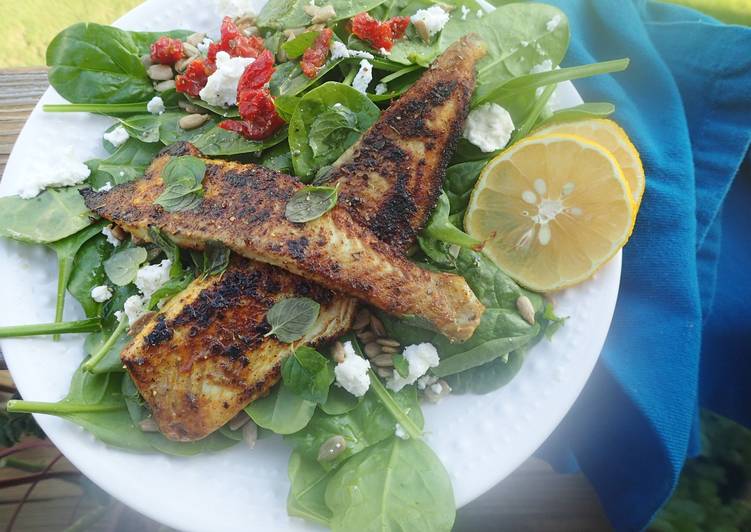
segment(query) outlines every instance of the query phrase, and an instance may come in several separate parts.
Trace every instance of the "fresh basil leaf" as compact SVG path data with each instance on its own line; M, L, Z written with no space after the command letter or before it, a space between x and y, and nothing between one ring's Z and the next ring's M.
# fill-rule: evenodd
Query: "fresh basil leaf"
M220 275L227 269L230 260L231 252L222 242L209 241L202 252L195 251L191 251L191 257L198 271L204 278L215 275Z
M251 402L244 410L258 426L282 435L291 434L299 431L306 426L316 410L316 403L304 399L283 385L275 387L268 396Z
M140 265L146 261L147 257L147 252L145 248L139 247L133 247L118 251L115 253L104 262L104 268L107 276L114 285L121 286L128 285L134 281Z
M148 304L148 309L154 309L161 300L169 299L170 298L186 289L195 278L192 272L186 270L179 276L170 278L168 281L153 293Z
M274 304L267 313L266 319L272 329L265 336L275 335L280 342L290 343L300 339L310 330L318 317L320 309L320 304L311 299L303 297L282 299Z
M303 55L305 51L314 43L320 32L316 31L307 31L281 45L281 49L286 53L289 59L295 59Z
M393 358L394 367L397 372L402 378L406 378L409 374L409 366L408 362L405 357L401 354L396 354Z
M456 507L450 478L439 459L426 443L420 440L404 440L394 436L354 457L342 465L327 483L325 501L332 514L330 524L332 531L337 532L356 530L394 530L394 523L398 523L398 529L419 532L448 532L452 529L455 517Z
M288 201L285 208L285 216L289 221L297 223L304 223L319 218L332 209L336 204L338 200L338 188L321 186L305 186L296 192Z
M162 230L154 226L149 226L148 231L149 236L152 242L158 246L163 251L165 255L171 262L170 277L177 277L182 271L182 264L180 250L173 240L166 235Z
M315 159L323 158L327 160L331 158L328 154L335 153L334 159L341 153L341 146L351 131L358 132L356 115L346 107L340 104L335 104L330 111L325 112L315 118L310 126L309 133L309 143Z
M202 181L206 172L206 163L200 158L193 156L181 156L179 157L173 157L165 166L162 172L162 179L166 184L177 182L178 179L185 177L190 177L195 183L200 184Z
M166 185L165 189L155 201L155 204L160 205L169 212L180 212L190 210L199 206L201 202L203 194L203 189L201 184L196 184L192 177L184 176Z
M334 379L334 371L330 361L311 347L305 346L300 346L283 362L281 372L284 385L292 391L306 400L321 404L326 402L330 387Z
M57 241L69 236L90 225L93 215L86 206L77 188L70 187L58 189L47 189L32 199L23 199L17 196L0 197L0 236L31 243L49 243Z

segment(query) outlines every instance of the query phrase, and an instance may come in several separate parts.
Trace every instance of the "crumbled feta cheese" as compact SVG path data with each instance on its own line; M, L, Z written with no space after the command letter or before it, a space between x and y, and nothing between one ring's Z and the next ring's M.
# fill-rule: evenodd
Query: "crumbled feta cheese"
M108 242L112 245L116 247L120 245L121 240L114 235L112 231L112 226L105 226L101 232L106 238Z
M378 83L375 88L375 93L376 95L380 95L385 94L388 90L387 85L384 83Z
M431 385L430 384L430 389L434 394L439 395L443 393L443 385L437 382Z
M552 32L556 30L560 24L562 19L560 15L556 14L546 23L546 29L550 32Z
M379 53L382 55L387 57L391 55L391 52L382 47L380 48L379 49Z
M532 67L529 74L532 74L553 71L553 64L551 60L547 59L541 63ZM546 104L546 108L545 113L550 112L550 108L558 106L559 98L558 91L556 87ZM540 97L544 90L543 86L536 89L536 96ZM557 69L561 67L556 67Z
M387 382L387 387L396 392L400 391L404 386L415 383L421 377L431 368L439 365L439 357L436 349L431 343L421 343L405 347L403 355L408 363L408 373L407 377L402 377L397 371Z
M112 183L108 181L101 187L97 189L94 189L95 192L105 192L110 191L113 187Z
M102 303L108 300L112 297L112 291L110 287L106 285L101 285L95 287L91 289L90 295L94 301L98 303Z
M491 152L505 147L509 141L515 128L512 118L506 109L495 103L489 103L482 105L470 112L465 125L463 136L470 142L478 147L484 152Z
M147 111L152 114L156 114L160 115L164 113L165 109L164 103L161 97L155 95L147 104Z
M339 41L332 40L330 46L331 60L335 60L345 58L357 58L372 59L375 57L368 52L364 51L354 50L349 49L345 44Z
M60 187L77 185L84 181L90 174L90 169L83 163L77 160L72 149L69 145L59 155L54 158L55 162L54 167L46 167L35 168L33 172L28 172L16 193L22 198L27 199L35 197L47 187Z
M553 67L552 61L550 59L546 59L541 63L533 66L530 70L530 74L534 74L539 73L551 71Z
M432 37L443 29L449 19L449 14L439 6L434 5L426 9L419 9L411 18L412 23L414 24L419 21L422 21L427 29L430 37Z
M217 12L230 17L235 18L243 16L255 16L255 12L251 9L250 4L251 4L250 0L218 0L218 8Z
M369 85L372 79L372 64L366 59L362 59L360 62L360 68L355 77L352 83L352 87L362 93L366 93L368 85Z
M419 390L424 390L428 387L433 385L438 382L438 378L432 375L426 374L418 379L416 385Z
M138 295L132 295L124 303L124 307L123 312L128 319L128 323L132 325L144 314L146 313L146 303L145 299ZM116 313L117 318L122 320L123 313Z
M368 361L356 354L350 341L344 344L344 350L345 358L343 362L337 364L334 370L337 384L353 395L360 397L364 395L368 390L370 386L370 378L368 372L370 365Z
M122 145L129 139L129 135L126 129L122 126L118 126L109 132L104 134L103 138L112 144L116 148Z
M170 279L170 270L172 263L170 259L165 259L159 264L142 266L136 274L135 283L137 287L143 295L145 299L150 299L152 295Z
M395 428L395 435L399 438L405 440L409 438L409 436L404 429L399 423L396 423Z
M470 10L467 6L463 5L461 7L461 20L466 20L467 16L470 12Z
M212 105L221 106L228 106L236 104L238 83L247 66L254 62L254 58L236 57L230 57L227 52L221 51L216 54L216 71L210 75L205 86L199 93L201 99Z
M213 40L208 37L205 37L202 41L202 42L197 45L197 47L200 53L204 56L208 54L208 51L210 46L213 42Z

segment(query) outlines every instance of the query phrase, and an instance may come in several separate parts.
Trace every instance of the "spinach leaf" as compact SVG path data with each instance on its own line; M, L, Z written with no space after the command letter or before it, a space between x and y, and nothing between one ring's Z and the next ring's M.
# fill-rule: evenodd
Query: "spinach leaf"
M259 14L256 22L259 27L266 28L278 28L282 29L310 26L311 18L304 10L304 6L308 4L308 0L271 0L264 5ZM330 22L348 19L361 12L370 10L383 3L386 0L332 0L320 3L320 5L331 5L337 14Z
M331 386L325 403L320 404L320 408L325 414L334 415L344 414L356 408L362 401L364 397L357 397L351 394L344 389L338 386Z
M228 107L219 106L210 104L198 98L187 96L188 101L193 105L204 109L224 118L237 118L240 116L238 108L236 106Z
M290 457L288 468L288 475L291 485L287 500L287 506L288 514L317 522L327 526L332 515L325 502L325 493L328 482L333 472L328 472L315 460L306 457L297 452L293 452Z
M330 361L311 347L305 346L299 346L282 364L281 372L284 386L303 398L309 401L321 404L326 403L330 387L334 379L334 371Z
M299 94L316 83L324 76L342 62L342 58L333 61L329 61L319 69L316 77L312 79L307 77L302 71L297 61L289 61L277 66L275 71L269 83L269 87L273 96L294 96Z
M119 334L112 340L115 328L111 327L104 330L90 334L86 339L84 343L84 351L88 357L92 357L104 349L104 353L98 356L98 359L94 363L87 366L86 370L94 374L113 373L111 372L120 373L124 372L123 364L120 358L120 354L132 338L127 334Z
M482 169L486 165L486 161L471 161L450 166L447 170L444 182L444 189L450 205L450 215L458 215L459 219L464 219L464 214L472 191Z
M320 309L320 304L311 299L302 297L284 299L275 303L267 313L266 319L272 329L265 336L275 335L279 341L289 343L301 339L310 329L318 317Z
M615 106L607 102L592 102L581 104L577 106L556 111L547 119L540 123L538 128L546 127L550 125L593 118L604 118L609 116L615 112Z
M126 103L147 101L156 93L140 59L141 51L129 32L112 27L91 23L79 23L66 28L53 39L47 49L46 62L49 67L49 81L61 96L74 103Z
M202 252L195 251L191 251L191 257L196 268L203 278L215 275L220 275L226 270L229 264L231 253L229 249L220 242L210 241Z
M290 122L289 141L295 173L303 178L309 178L319 169L331 163L337 158L359 138L360 132L364 131L376 121L380 114L378 107L365 96L353 88L341 83L327 82L305 94L301 100ZM311 142L311 132L316 132L312 128L317 119L324 114L332 111L339 114L346 122L351 113L356 117L356 123L349 127L339 127L332 130L319 122L317 137ZM325 152L316 156L312 145ZM337 113L339 107L346 107L348 112ZM329 141L327 136L335 136Z
M185 41L194 31L178 29L176 30L153 32L131 31L128 32L137 48L140 55L150 54L150 47L157 39L163 36L179 39Z
M426 443L420 440L404 440L393 437L356 456L342 465L329 480L326 488L325 501L331 512L330 526L334 532L357 530L362 532L400 530L431 532L451 531L455 517L455 503L450 479L439 459Z
M70 293L81 305L86 316L90 318L98 316L101 310L102 304L93 300L91 296L91 290L95 287L106 283L106 276L103 263L109 256L113 248L102 234L88 240L76 254L67 288Z
M512 351L489 362L446 377L446 379L454 394L462 394L467 393L484 394L489 393L509 383L521 368L525 357L526 349L522 348Z
M131 181L143 175L147 167L158 153L162 146L158 144L145 143L131 137L124 144L120 146L106 159L93 159L86 162L91 172L86 182L94 189L99 189L108 183L115 185Z
M0 236L31 243L51 243L72 235L90 225L93 215L86 206L83 199L75 187L56 189L47 189L32 199L23 199L17 196L0 197Z
M329 211L336 205L338 198L338 187L316 186L305 186L296 192L288 201L285 208L285 216L289 221L297 223L304 223L319 218Z
M295 433L304 428L314 414L316 407L316 403L304 399L283 385L278 385L267 397L255 400L246 407L245 411L258 426L283 435Z
M236 133L224 129L216 125L207 130L194 138L190 141L205 155L216 156L228 156L259 152L266 148L274 146L285 140L287 135L287 131L284 127L279 130L270 137L261 141L250 140Z
M274 104L279 116L287 122L290 121L302 97L284 95L286 96L279 96L274 99Z
M295 450L308 459L316 460L321 446L333 436L342 436L346 442L346 449L333 460L321 462L322 467L326 470L334 469L350 457L394 435L396 422L389 410L371 388L364 396L359 405L345 413L337 415L330 415L320 410L316 411L307 425L306 430L291 434L285 438L292 444ZM403 388L400 392L392 394L394 400L401 409L406 412L410 420L421 428L424 423L415 388L410 386Z
M314 43L320 32L316 31L307 31L290 40L281 45L281 49L286 53L289 59L295 59L303 55L306 49L307 49Z
M150 240L160 248L171 262L170 273L170 277L177 277L182 271L182 262L180 250L173 240L160 229L154 226L149 226L148 231Z
M449 198L444 191L439 197L438 202L430 217L427 225L422 234L425 237L431 238L458 245L463 247L474 248L481 244L481 242L473 238L459 229L449 220L450 208Z
M186 289L195 278L192 272L188 270L186 270L179 275L172 277L163 285L153 293L149 301L148 306L149 309L154 309L161 300L168 299Z
M139 267L147 260L147 252L145 248L139 247L132 247L117 251L104 262L104 268L108 278L114 284L118 286L124 286L131 283L135 280Z
M285 142L284 144L280 144L264 152L260 161L258 163L267 168L283 173L291 174L293 171L291 155L288 144Z
M314 158L324 158L329 159L328 155L334 151L338 156L340 149L339 147L340 143L345 141L351 131L359 132L357 128L357 118L353 112L346 107L340 104L335 104L331 110L327 111L316 117L310 125L309 136L309 144L313 153Z
M206 164L202 159L192 156L173 157L165 166L162 172L162 179L165 185L165 189L155 202L170 212L178 212L193 209L199 205L203 196L202 182L206 171Z

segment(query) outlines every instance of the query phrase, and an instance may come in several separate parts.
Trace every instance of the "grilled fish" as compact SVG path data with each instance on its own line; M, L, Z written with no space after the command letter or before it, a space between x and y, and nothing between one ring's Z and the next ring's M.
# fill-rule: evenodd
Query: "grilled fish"
M199 440L222 426L249 402L264 395L278 380L281 361L289 354L289 346L272 339L255 336L249 345L228 342L227 331L246 330L266 330L265 313L256 310L268 305L273 296L255 290L243 296L225 297L245 284L236 282L261 271L292 289L276 298L299 296L314 297L322 306L318 320L305 339L306 343L315 344L339 336L348 329L356 300L335 294L329 303L317 298L324 290L278 268L235 258L224 275L196 281L147 321L123 352L122 359L151 409L161 431L173 440ZM402 250L413 244L416 235L426 222L440 190L444 167L463 123L474 84L474 65L483 52L475 41L464 39L449 49L413 87L386 111L383 115L341 159L331 177L340 184L340 202L366 226L376 230L379 219L391 217L393 233L382 232L382 239ZM402 145L389 127L380 125L387 119L408 120L415 112L427 117L422 127L430 127L432 132L407 138ZM194 314L200 307L207 311L196 320L203 324L199 332L191 322L174 319L183 313ZM172 155L200 155L192 146L183 144L168 148L165 152ZM365 147L379 144L390 148L377 153ZM207 303L201 307L193 303L199 299ZM438 92L440 103L429 95ZM431 100L435 105L418 105Z

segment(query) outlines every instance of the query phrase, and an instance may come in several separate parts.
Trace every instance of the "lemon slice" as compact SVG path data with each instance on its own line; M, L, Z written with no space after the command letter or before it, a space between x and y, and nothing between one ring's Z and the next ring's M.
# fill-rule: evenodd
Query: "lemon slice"
M471 195L465 219L465 229L472 236L484 242L483 251L502 269L523 285L538 291L552 291L578 283L588 278L625 244L631 233L634 221L634 206L628 185L616 160L607 149L582 137L571 135L549 135L540 137L531 137L514 145L489 162L483 170Z
M533 136L542 136L550 134L570 134L580 136L599 144L611 152L619 164L631 191L636 208L634 215L638 211L645 188L645 175L639 153L624 130L614 121L606 119L589 119L579 121L556 124L548 126L534 132Z

